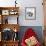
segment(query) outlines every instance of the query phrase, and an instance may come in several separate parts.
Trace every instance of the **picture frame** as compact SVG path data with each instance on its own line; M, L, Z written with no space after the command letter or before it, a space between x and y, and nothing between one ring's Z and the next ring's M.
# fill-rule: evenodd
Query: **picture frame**
M25 19L28 20L35 20L36 18L36 8L34 7L26 7L25 10Z
M9 10L2 10L2 15L9 15Z

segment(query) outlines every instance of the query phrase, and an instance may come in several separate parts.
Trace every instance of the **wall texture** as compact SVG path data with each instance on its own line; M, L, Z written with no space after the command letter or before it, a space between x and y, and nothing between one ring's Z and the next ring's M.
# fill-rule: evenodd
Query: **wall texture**
M31 0L27 1L29 0L23 0L25 1L22 0L17 2L20 3L21 7L20 5L20 13L19 24L22 26L43 26L43 11L42 0L37 0L39 1L35 0ZM36 20L25 20L25 7L36 7ZM21 20L20 21L20 19L21 19Z
M37 0L39 1L35 0L17 0L17 4L18 2L17 7L18 5L20 9L19 10L19 16L20 14L19 18L19 22L20 26L43 26L43 11L42 0ZM36 20L25 20L25 7L36 7ZM0 6L2 7L6 6L5 7L9 6L8 7L12 6L16 6L15 5L14 1L16 0L8 0L10 1L6 0L0 0ZM9 18L9 20L10 20L10 19ZM14 22L14 21L13 20L13 22Z

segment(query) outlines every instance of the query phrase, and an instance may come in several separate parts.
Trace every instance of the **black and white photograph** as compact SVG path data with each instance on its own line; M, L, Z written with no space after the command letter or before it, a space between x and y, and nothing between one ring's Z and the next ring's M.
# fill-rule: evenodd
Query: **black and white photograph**
M25 18L28 20L32 20L36 19L36 8L34 7L26 7L25 10Z

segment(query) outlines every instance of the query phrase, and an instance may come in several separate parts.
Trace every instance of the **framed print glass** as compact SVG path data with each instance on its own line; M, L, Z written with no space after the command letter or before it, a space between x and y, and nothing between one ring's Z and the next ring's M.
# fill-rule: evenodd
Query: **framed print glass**
M2 10L2 15L9 15L9 10Z
M36 8L34 7L26 7L25 10L25 18L28 20L35 20L36 18Z

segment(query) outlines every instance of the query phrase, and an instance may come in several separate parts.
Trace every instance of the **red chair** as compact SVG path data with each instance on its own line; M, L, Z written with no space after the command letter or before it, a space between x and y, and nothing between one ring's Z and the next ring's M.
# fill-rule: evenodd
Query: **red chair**
M37 39L37 35L36 34L33 30L34 29L31 28L27 29L23 38L22 39L21 46L27 46L25 42L25 40L33 36ZM38 41L36 45L34 46L41 46L40 42L37 40Z

